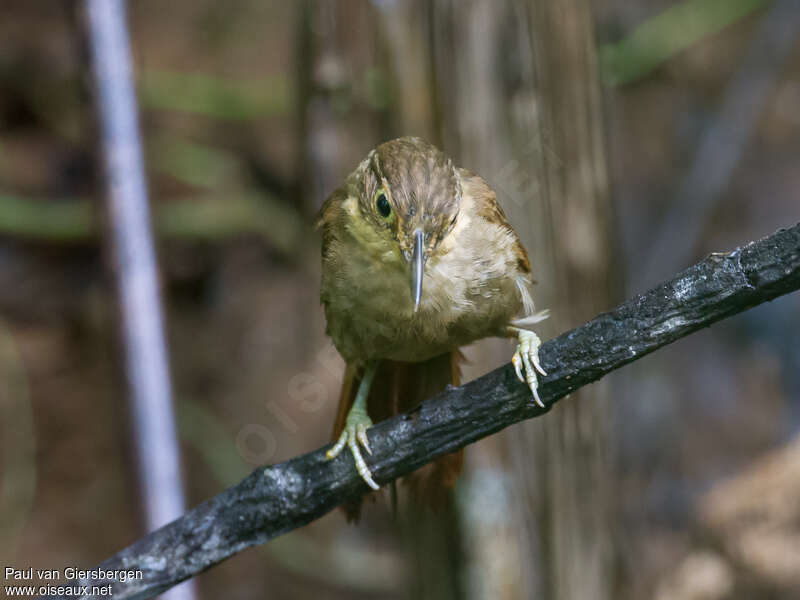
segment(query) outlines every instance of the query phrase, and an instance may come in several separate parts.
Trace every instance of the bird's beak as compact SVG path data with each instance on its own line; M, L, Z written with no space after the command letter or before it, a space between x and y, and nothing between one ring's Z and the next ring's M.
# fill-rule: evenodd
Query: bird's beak
M422 230L419 228L414 231L414 244L411 262L411 285L412 299L414 303L414 312L418 311L422 293L424 258L424 235Z

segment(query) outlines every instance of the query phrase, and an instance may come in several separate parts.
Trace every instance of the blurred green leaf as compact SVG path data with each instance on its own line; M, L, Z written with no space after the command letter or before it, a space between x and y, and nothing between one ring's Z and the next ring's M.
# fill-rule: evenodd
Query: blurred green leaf
M233 81L198 73L191 73L161 70L146 70L139 76L138 87L140 99L144 107L154 109L183 111L221 119L244 120L274 115L285 115L291 111L292 103L292 95L287 78L279 76L271 76L252 81Z
M157 227L160 234L168 236L185 237L208 240L231 237L242 234L257 234L288 255L294 254L308 230L306 224L296 212L272 199L268 199L259 194L243 192L229 198L218 198L189 201L174 201L162 204L157 213Z
M673 6L656 16L646 21L620 42L602 45L599 50L602 81L607 85L618 85L631 82L644 76L660 64L708 35L715 33L746 16L766 4L768 0L688 0Z
M289 257L294 256L310 229L301 216L290 208L267 196L254 192L242 191L227 197L205 197L161 202L154 205L155 226L161 236L212 241L243 235L258 235ZM0 234L53 242L78 242L87 240L96 234L97 224L90 202L78 199L47 201L0 194Z
M232 153L222 149L195 143L172 137L163 136L158 138L148 146L152 167L181 181L188 184L206 188L215 188L220 186L239 170L240 165L239 161Z
M94 232L94 219L89 202L76 202L67 200L47 201L12 196L0 195L0 234L5 233L20 237L40 238L50 241L78 241L86 238Z

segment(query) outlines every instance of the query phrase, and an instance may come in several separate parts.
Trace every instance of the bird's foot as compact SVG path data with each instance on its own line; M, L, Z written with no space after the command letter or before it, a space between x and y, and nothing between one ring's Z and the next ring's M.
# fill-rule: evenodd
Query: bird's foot
M543 375L547 375L541 366L538 352L541 345L541 341L537 335L531 331L523 329L518 329L518 343L517 348L512 358L512 363L520 381L527 384L531 390L534 399L539 406L544 409L545 405L540 398L538 392L538 382L536 371Z
M374 490L378 490L380 486L373 480L372 475L362 456L359 444L371 455L372 453L366 432L373 424L369 416L364 411L358 410L354 407L349 413L346 419L345 427L336 443L326 454L328 460L335 458L347 444L354 458L357 471L364 481Z

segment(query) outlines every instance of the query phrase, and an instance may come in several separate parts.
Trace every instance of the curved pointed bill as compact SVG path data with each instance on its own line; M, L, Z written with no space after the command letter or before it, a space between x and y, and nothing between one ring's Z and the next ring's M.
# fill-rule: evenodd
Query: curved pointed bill
M414 303L414 312L418 311L422 293L424 258L424 235L421 229L414 230L414 243L413 252L411 260L411 285L412 299Z

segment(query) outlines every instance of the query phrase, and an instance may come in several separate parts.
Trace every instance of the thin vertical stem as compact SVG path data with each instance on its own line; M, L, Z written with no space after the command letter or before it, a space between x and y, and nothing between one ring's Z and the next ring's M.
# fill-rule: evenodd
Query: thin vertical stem
M125 371L129 388L134 435L147 528L153 530L178 517L184 509L179 453L171 395L171 388L161 302L159 295L156 260L152 234L133 80L129 41L123 0L86 0L84 4L100 126L100 134L107 186L106 203L108 215L109 241L115 272L125 356ZM170 598L191 598L194 594L192 589L184 587Z

